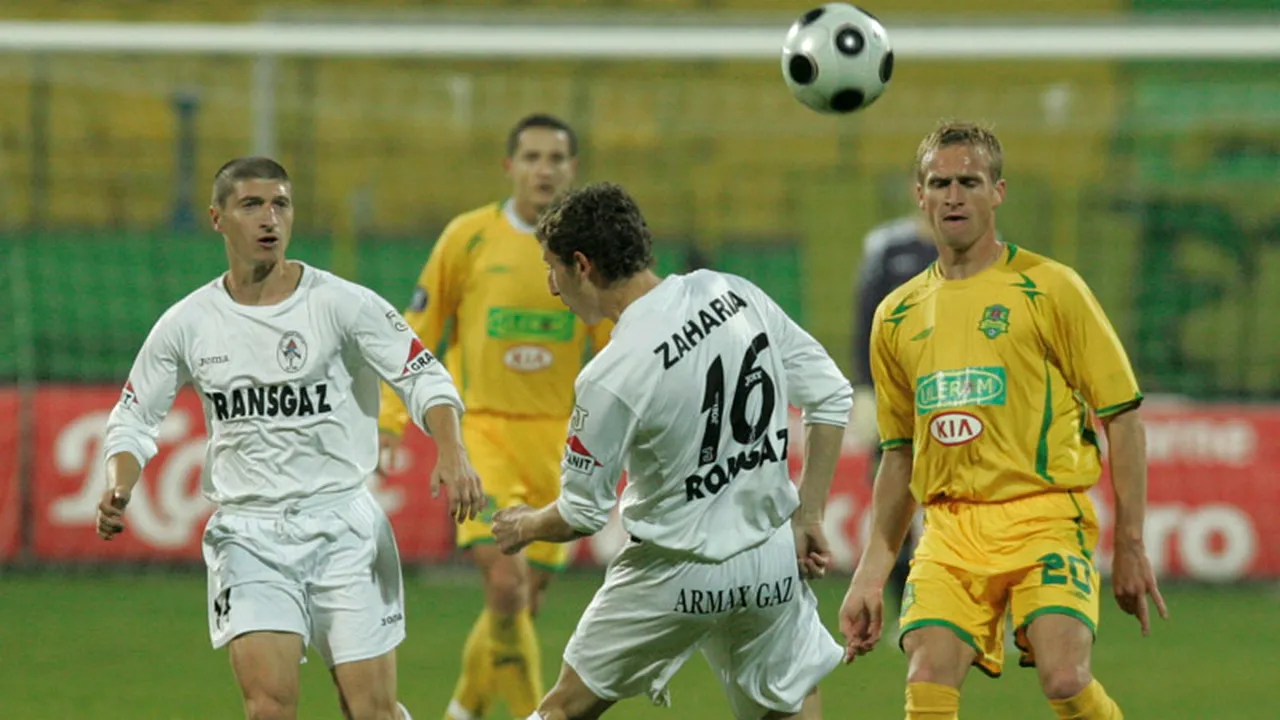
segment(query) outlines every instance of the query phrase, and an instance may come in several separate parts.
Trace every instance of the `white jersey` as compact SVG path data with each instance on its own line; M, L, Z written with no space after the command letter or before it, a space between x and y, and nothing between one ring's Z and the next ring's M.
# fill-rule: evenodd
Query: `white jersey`
M792 514L800 502L786 462L789 451L788 403L803 410L805 422L845 426L852 406L852 387L820 344L794 322L759 288L742 278L710 271L671 276L624 310L606 347L581 371L575 386L577 399L562 467L562 488L557 507L570 526L591 534L603 527L616 500L616 485L624 468L628 479L619 504L623 528L637 539L716 563L765 542Z
M300 284L290 297L270 307L235 303L219 277L172 306L156 323L135 360L121 398L109 417L104 445L106 456L128 451L143 465L155 455L158 428L180 388L189 382L201 395L209 438L202 478L203 495L219 505L260 505L356 488L375 470L378 457L377 422L381 377L396 390L420 426L427 408L444 402L461 410L462 404L451 378L389 303L368 289L304 264Z

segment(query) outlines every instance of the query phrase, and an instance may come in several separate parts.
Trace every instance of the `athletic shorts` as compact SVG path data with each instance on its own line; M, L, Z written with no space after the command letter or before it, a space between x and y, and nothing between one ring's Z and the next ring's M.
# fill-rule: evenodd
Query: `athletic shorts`
M555 502L559 495L561 465L568 424L567 418L518 418L470 412L462 421L463 440L473 466L481 480L488 502L481 515L458 526L457 545L465 549L479 543L493 543L492 516L499 510L522 504L540 508ZM567 566L569 549L568 544L537 542L529 545L523 552L530 565L546 570L559 571Z
M798 575L793 533L788 523L763 544L717 564L695 562L643 542L631 541L610 564L603 585L589 604L565 650L564 659L595 695L610 702L647 694L656 705L670 705L668 682L695 651L701 649L727 693L734 718L757 720L770 711L798 713L805 697L840 663L844 652L819 619L816 597ZM714 718L719 712L703 707L684 715Z
M367 488L363 487L324 498L310 498L266 508L219 507L209 519L203 537L203 555L207 566L209 630L215 650L247 632L268 631L296 633L316 649L328 666L377 657L395 648L405 637L402 573L397 547L389 520Z
M1010 613L1022 667L1033 667L1036 659L1025 630L1036 618L1046 614L1063 614L1077 619L1096 635L1099 610L1099 577L1093 555L1099 527L1090 500L1081 492L1049 493L1000 503L936 503L926 506L926 526L908 576L902 604L900 640L913 630L930 625L946 627L978 652L974 664L987 675L997 678L1003 669L1005 615Z

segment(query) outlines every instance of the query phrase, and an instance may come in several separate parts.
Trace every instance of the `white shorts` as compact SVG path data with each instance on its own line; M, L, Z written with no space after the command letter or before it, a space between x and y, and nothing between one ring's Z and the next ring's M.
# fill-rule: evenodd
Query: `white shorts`
M657 704L670 705L668 682L695 650L701 649L721 682L736 718L757 720L769 712L797 713L806 697L840 662L844 652L819 619L816 597L799 577L790 523L784 525L764 544L718 564L697 563L642 542L630 542L609 566L604 583L587 608L565 650L564 659L596 696L613 702L645 693Z
M329 666L380 656L395 648L405 637L402 573L397 548L389 520L366 487L348 493L281 504L272 508L221 507L209 518L203 537L203 555L208 569L208 605L210 637L216 650L240 635L256 631L295 632L314 647Z

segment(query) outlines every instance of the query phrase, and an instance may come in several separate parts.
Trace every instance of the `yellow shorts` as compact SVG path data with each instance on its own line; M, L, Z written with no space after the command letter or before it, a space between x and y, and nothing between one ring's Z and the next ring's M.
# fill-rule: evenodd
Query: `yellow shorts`
M567 418L519 418L475 413L464 415L462 423L463 440L473 465L480 478L488 500L486 508L476 519L466 521L458 527L456 539L459 547L468 548L478 543L493 542L491 525L493 516L498 510L521 504L542 507L556 501L560 488L560 467L568 424ZM565 544L537 542L527 547L523 554L531 566L559 572L567 566L569 546Z
M934 625L948 628L978 652L974 664L987 675L998 678L1003 668L1005 615L1011 615L1022 667L1033 667L1036 661L1025 631L1032 621L1044 614L1064 614L1080 620L1096 635L1099 607L1099 576L1092 556L1097 540L1097 521L1089 498L1081 492L1044 494L1000 503L934 503L925 507L925 531L913 559L902 602L900 639L914 629Z

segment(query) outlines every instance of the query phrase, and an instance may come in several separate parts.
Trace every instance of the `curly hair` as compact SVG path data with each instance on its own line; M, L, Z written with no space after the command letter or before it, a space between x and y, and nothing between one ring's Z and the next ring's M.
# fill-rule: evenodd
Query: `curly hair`
M942 148L955 145L965 145L983 150L988 157L991 182L1001 180L1003 165L1003 149L992 128L975 123L955 120L944 120L921 142L917 150L915 161L915 172L917 181L922 181L925 174L925 164L933 153Z
M580 252L593 264L605 284L610 285L652 267L654 262L650 231L634 199L621 187L612 183L594 183L572 191L558 198L543 212L536 229L537 238L564 264L572 266L574 254Z

